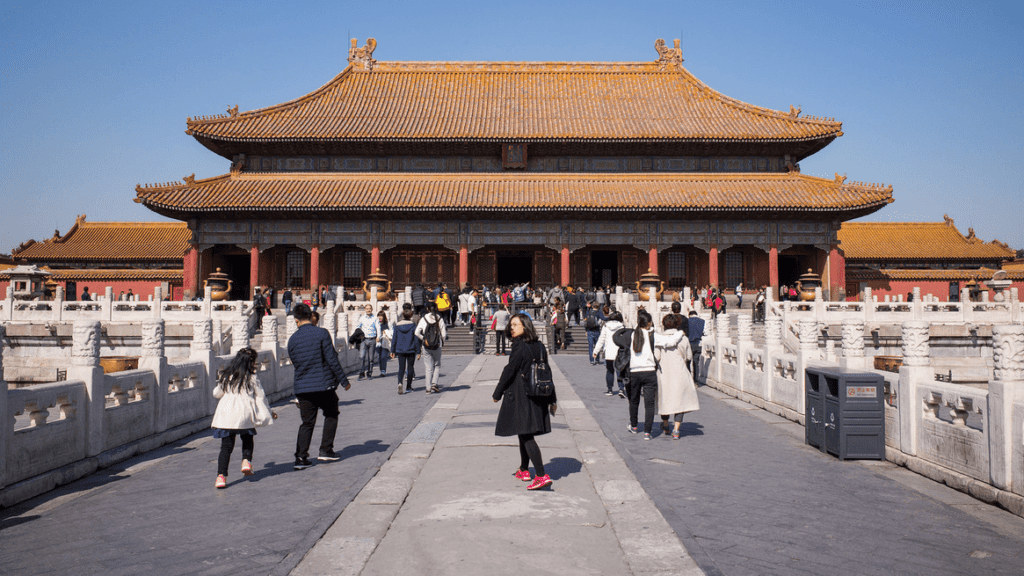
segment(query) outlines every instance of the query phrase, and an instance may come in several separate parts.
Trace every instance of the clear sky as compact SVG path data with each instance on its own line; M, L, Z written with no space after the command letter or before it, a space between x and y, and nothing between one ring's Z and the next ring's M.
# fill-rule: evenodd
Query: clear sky
M0 252L8 253L25 239L48 239L56 228L65 233L80 213L91 221L164 219L133 202L135 184L178 180L194 172L199 179L226 173L230 164L184 134L186 116L219 114L235 104L243 111L288 101L318 88L347 66L348 38L377 38L377 60L450 60L655 61L654 40L682 38L684 66L716 90L749 103L781 110L800 105L805 114L841 119L845 135L801 164L804 173L831 177L836 172L855 180L893 184L896 202L867 219L881 221L940 221L947 213L965 235L971 226L982 240L998 239L1024 249L1024 32L1024 2L849 1L655 2L520 1L502 4L482 1L410 2L46 2L6 2L2 36L0 183Z

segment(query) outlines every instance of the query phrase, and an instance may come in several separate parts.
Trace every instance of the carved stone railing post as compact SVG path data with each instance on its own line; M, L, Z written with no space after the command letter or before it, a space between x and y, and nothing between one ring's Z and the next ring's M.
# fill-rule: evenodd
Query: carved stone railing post
M99 454L103 449L103 425L105 405L104 388L104 371L99 365L101 330L101 323L96 320L78 320L73 325L73 335L71 364L67 371L67 380L82 380L85 384L88 403L85 412L87 434L86 445L86 455L91 456Z
M213 308L212 299L212 287L206 286L204 289L202 307L202 311L205 316L211 316Z
M297 324L294 316L289 314L286 318L286 336L289 340L293 334L297 331Z
M738 361L737 374L738 382L735 383L736 387L743 391L750 387L745 380L746 376L744 368L747 350L754 348L752 318L749 314L737 313L737 355Z
M158 286L154 287L154 291L152 300L153 302L153 306L152 315L157 318L162 317L162 289Z
M820 360L820 354L818 346L819 329L816 321L809 319L801 319L798 324L799 352L802 354L809 354L813 360Z
M903 358L899 373L899 384L900 436L901 452L916 456L918 447L918 433L922 426L923 410L918 392L919 383L933 381L934 373L930 366L929 347L929 322L914 320L902 323L902 343Z
M208 413L212 414L216 408L217 400L211 395L217 376L213 359L214 355L213 345L214 335L214 321L208 317L193 321L193 336L190 345L190 351L189 360L194 361L199 361L204 364L206 377L205 379L204 394L207 401Z
M1014 404L1024 399L1024 324L993 325L993 349L994 377L988 387L988 423L991 482L997 487L1020 494L1024 493L1024 455L1021 450L1014 450L1014 446L1020 446L1022 440L1019 422L1015 427L1013 419Z
M783 328L783 321L781 317L773 315L768 315L765 320L765 344L766 350L779 351L783 348L782 332Z
M730 317L728 313L719 313L715 319L715 323L716 339L719 346L727 345L731 345L730 322Z
M349 348L348 343L348 338L350 334L348 313L343 309L336 315L337 321L337 338L341 341L336 343L342 350L346 350Z
M112 287L108 286L104 290L104 300L101 304L102 314L101 319L110 322L115 303L113 295L113 291Z
M62 321L63 303L65 299L65 290L63 286L58 285L56 288L53 306L54 307L52 317L53 321Z
M167 429L168 412L167 408L168 382L168 364L165 355L165 321L158 318L148 318L142 321L142 341L141 356L139 360L139 368L153 371L157 384L150 397L154 401L155 421L155 431L161 432Z
M222 320L218 319L212 319L212 328L213 344L212 348L215 354L220 355L224 355L224 329Z
M261 349L266 350L276 350L278 345L278 324L277 317L273 315L267 315L262 317L262 332ZM331 314L326 314L325 319L331 316Z
M0 321L11 321L13 318L13 305L14 301L13 296L13 286L11 285L6 286L3 314L0 318Z
M249 321L246 315L235 319L232 323L232 338L231 353L235 354L240 350L249 346Z
M337 316L333 308L329 307L325 312L321 322L321 327L327 330L331 338L332 344L336 346L337 334Z
M844 367L855 369L860 369L867 368L865 357L865 342L864 338L865 322L860 319L847 319L842 322L841 334L842 342L842 351L843 357L841 363Z
M6 476L7 464L6 459L7 447L10 446L11 435L14 427L10 425L10 417L8 397L8 386L3 373L3 361L4 351L6 344L5 325L0 322L0 447L4 447L0 450L0 491L6 486Z

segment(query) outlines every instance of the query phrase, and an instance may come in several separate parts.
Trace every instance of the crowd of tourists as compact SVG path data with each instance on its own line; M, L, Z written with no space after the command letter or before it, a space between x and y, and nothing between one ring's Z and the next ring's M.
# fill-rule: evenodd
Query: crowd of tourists
M627 399L624 415L628 431L650 441L657 415L664 434L678 440L684 415L699 409L693 372L699 364L704 322L693 309L702 305L716 314L726 310L724 295L716 288L693 289L690 302L674 302L657 327L648 311L638 309L634 326L628 326L605 287L582 289L567 286L535 291L529 284L466 288L455 294L443 282L432 289L416 286L395 322L367 303L348 341L360 354L359 380L372 378L375 367L384 378L390 360L396 360L397 394L411 392L418 360L423 360L426 394L438 393L442 350L451 326L460 324L495 333L495 355L510 357L491 398L502 403L494 430L498 436L518 436L521 462L513 475L533 490L551 486L535 436L551 432L550 417L556 413L557 401L548 366L548 350L539 339L537 321L552 329L551 354L566 348L566 331L570 325L582 326L587 336L587 350L591 365L604 364L605 396ZM323 431L317 459L326 462L340 459L333 446L339 412L337 388L349 389L350 383L342 368L329 333L318 325L317 305L332 305L333 293L324 286L309 303L296 303L295 293L287 288L281 296L286 310L294 316L298 328L288 340L288 352L295 369L294 391L302 422L297 437L294 469L310 467L309 449L318 414L323 413ZM216 487L225 488L229 460L237 437L242 437L242 475L252 474L253 439L259 426L271 424L277 415L271 410L256 375L256 352L246 347L221 374L213 395L220 399L212 425L222 442ZM257 288L253 305L261 315L271 305L265 292ZM754 298L755 318L760 307L762 320L765 295L763 288ZM639 416L641 402L644 408L642 427ZM742 284L735 289L742 301Z

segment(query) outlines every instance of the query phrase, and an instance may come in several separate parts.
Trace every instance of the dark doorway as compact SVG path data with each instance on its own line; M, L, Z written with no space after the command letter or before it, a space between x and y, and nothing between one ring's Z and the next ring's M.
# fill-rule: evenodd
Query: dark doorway
M496 259L496 265L497 269L496 280L498 285L503 286L521 285L522 283L532 282L532 267L533 259L529 256L503 256L499 255Z
M592 286L614 286L618 284L618 279L617 275L618 267L618 255L616 251L599 250L591 251L592 279Z
M222 255L224 267L221 271L227 274L232 281L232 288L230 295L230 300L248 300L252 298L249 284L250 274L250 267L251 257L247 253L246 255Z

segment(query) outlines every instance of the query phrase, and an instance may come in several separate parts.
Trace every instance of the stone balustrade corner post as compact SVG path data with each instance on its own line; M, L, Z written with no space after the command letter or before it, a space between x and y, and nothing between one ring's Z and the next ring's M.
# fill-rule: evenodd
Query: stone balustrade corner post
M916 456L918 449L918 432L922 427L923 411L920 407L921 400L918 396L918 387L920 382L930 382L935 378L930 363L930 354L929 341L930 325L927 321L911 320L902 323L902 348L903 360L899 371L900 449L905 453Z
M86 389L87 405L79 414L84 414L87 432L86 451L87 456L95 456L103 450L103 428L105 401L104 371L99 365L100 352L101 324L99 320L78 320L73 323L73 333L71 363L67 370L67 380L83 380Z
M1024 493L1024 438L1019 423L1015 425L1013 419L1014 404L1024 400L1024 324L1003 324L993 326L993 349L994 377L988 387L988 420L990 476L993 484L1001 489Z

